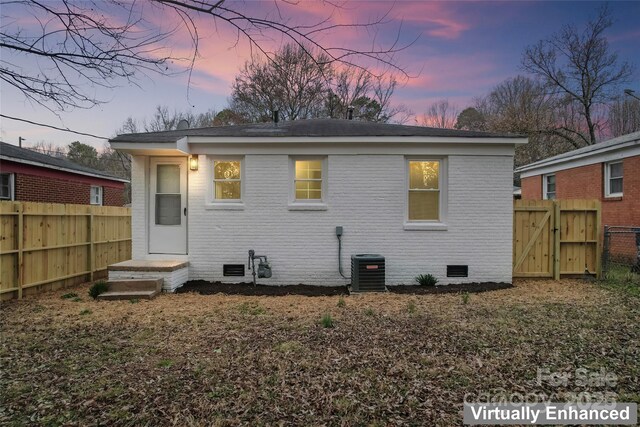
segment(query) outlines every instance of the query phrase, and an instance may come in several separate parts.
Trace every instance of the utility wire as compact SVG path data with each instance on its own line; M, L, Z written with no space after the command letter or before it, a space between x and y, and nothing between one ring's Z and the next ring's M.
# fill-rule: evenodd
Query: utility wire
M82 132L71 130L72 129L58 127L51 125L40 123L28 120L9 116L0 113L0 117L12 120L19 121L27 123L38 126L50 128L61 131L90 137L104 140L108 140L109 138L104 137Z

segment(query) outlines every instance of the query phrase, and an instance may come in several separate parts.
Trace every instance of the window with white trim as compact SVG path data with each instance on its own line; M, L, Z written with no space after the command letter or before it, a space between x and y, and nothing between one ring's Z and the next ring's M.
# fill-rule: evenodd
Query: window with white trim
M623 194L623 161L617 161L615 162L610 162L605 164L605 197L621 197Z
M323 199L324 159L294 159L294 201L299 202L321 202Z
M547 200L551 200L556 199L556 174L548 174L543 176L543 199Z
M103 203L103 187L99 186L91 186L90 193L90 204L93 205L102 205Z
M13 200L14 196L14 174L10 173L4 173L0 175L0 200Z
M214 183L213 190L213 202L241 202L242 198L242 160L214 160L213 165L213 179Z
M441 222L443 218L442 195L443 188L442 169L442 165L443 161L439 159L408 159L408 188L407 217L409 222L420 221Z

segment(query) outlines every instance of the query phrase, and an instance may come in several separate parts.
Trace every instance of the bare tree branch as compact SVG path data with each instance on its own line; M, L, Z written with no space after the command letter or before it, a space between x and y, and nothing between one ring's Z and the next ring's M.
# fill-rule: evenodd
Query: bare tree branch
M228 3L223 1L187 0L157 0L126 2L118 0L60 0L53 2L42 0L17 0L3 4L3 23L0 27L0 79L23 93L26 98L53 111L74 108L89 108L106 100L96 98L91 88L96 87L110 88L120 83L137 84L140 76L148 73L175 74L184 69L180 68L170 69L171 64L185 62L190 79L199 51L200 25L216 26L220 23L230 26L236 33L237 40L246 39L251 49L272 60L274 55L267 50L270 42L279 38L297 45L307 53L312 61L319 59L318 66L340 63L372 72L371 64L390 69L409 78L409 73L395 62L395 55L412 45L415 41L399 44L401 27L394 42L389 46L362 50L324 43L327 34L345 27L370 31L389 23L387 12L379 18L366 22L349 24L334 24L331 11L341 6L328 3L328 17L311 24L295 24L285 17L279 9L278 0L274 4L279 14L277 19L259 15L259 8L243 7L243 3ZM191 42L191 54L187 57L176 57L168 48L173 37L186 30ZM171 22L171 16L177 16L179 23L169 28L159 28L144 18L150 9L167 17L163 22ZM35 33L32 26L22 26L18 17L33 16L40 27ZM36 69L23 66L10 59L38 58ZM284 1L290 8L298 5ZM313 56L311 50L318 52Z

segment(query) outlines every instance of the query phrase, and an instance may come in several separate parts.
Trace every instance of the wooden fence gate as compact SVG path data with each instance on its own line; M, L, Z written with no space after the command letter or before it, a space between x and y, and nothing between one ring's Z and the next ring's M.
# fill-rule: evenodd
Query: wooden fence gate
M601 235L600 227L601 219L600 202L596 200L516 200L514 204L513 243L513 277L546 277L558 279L563 275L568 276L590 274L600 277Z

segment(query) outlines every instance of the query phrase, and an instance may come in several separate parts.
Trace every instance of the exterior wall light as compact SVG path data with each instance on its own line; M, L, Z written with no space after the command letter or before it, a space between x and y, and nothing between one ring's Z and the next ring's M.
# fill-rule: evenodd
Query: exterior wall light
M195 171L199 170L198 169L198 156L196 155L192 155L189 160L189 166L190 170Z

